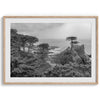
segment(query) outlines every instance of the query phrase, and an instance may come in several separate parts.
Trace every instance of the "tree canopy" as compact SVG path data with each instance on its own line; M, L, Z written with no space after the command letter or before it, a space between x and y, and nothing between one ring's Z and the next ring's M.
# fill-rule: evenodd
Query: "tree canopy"
M71 41L76 40L77 40L77 37L71 36L72 37L68 37L65 39L70 41L71 39Z
M48 43L43 43L37 46L41 49L48 49L49 45Z

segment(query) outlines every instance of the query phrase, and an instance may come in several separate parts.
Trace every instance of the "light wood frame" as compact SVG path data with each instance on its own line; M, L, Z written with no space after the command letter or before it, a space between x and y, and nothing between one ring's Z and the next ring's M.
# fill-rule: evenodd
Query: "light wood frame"
M98 84L98 16L4 16L3 19L3 83L6 84L48 84L46 85L51 84L63 84L61 85L66 84ZM67 83L63 82L65 83L61 82L6 82L5 75L5 56L6 58L5 53L6 50L5 45L5 19L7 18L95 18L96 20L96 82L76 82L78 83L74 82L65 82Z

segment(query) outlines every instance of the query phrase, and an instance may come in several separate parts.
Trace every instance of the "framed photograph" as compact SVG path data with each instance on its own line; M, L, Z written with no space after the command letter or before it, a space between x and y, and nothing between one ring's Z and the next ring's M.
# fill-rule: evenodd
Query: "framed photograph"
M98 16L5 16L3 17L4 31L4 84L98 84Z

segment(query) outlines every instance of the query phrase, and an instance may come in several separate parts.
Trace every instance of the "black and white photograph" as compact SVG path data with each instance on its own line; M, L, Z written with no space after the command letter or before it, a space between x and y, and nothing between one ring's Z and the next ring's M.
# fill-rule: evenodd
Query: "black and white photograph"
M60 83L96 83L97 79L97 75L96 54L97 42L96 44L97 28L97 17L80 17L76 18L72 17L67 17L61 18L63 17L51 18L25 18L12 18L7 17L9 18L5 18L5 49L6 54L5 57L5 82L11 82L11 83L15 82L17 83L24 82L28 83L29 82L33 82Z

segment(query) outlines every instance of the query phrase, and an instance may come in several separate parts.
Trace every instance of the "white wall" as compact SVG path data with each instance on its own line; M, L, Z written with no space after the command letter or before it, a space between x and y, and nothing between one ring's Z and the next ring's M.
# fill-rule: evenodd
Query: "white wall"
M99 100L100 98L100 84L96 85L3 85L2 82L2 75L3 67L2 63L3 59L2 51L2 37L3 33L2 28L3 23L2 22L2 17L8 15L28 15L33 16L38 15L36 16L43 15L60 15L67 16L76 15L83 16L81 15L91 16L93 15L100 16L100 4L99 2L100 0L0 0L0 21L1 19L0 26L1 30L0 37L0 100L40 100ZM100 57L100 54L99 55Z

